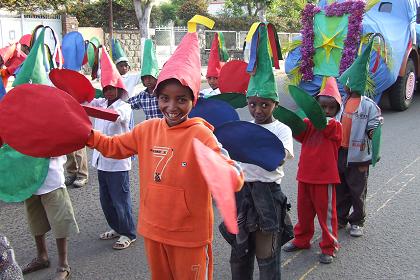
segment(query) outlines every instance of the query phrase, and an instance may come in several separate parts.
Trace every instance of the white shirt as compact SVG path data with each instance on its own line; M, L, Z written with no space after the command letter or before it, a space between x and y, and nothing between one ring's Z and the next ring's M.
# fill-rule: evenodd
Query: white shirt
M258 166L253 164L241 163L241 166L243 169L245 177L245 181L252 182L258 181L263 182L275 182L279 185L284 175L283 166L279 166L276 170L272 171L268 171ZM277 136L282 142L285 149L286 155L286 159L291 159L294 157L293 148L293 143L292 132L290 128L277 120L275 120L269 124L261 124L259 125L267 129Z
M122 75L122 78L125 86L128 93L129 98L133 97L135 94L134 90L136 86L142 82L140 74L130 74L126 73L128 74Z
M110 136L125 133L129 131L129 126L131 114L131 106L120 99L111 104L111 106L107 107L108 101L104 98L100 98L98 99L94 99L89 105L97 107L104 108L112 109L118 112L119 116L117 120L113 122L101 119L95 119L94 125L94 129L98 130L106 135ZM99 152L95 149L93 152L92 161L92 166L97 168L98 170L114 172L131 170L131 158L121 159L122 160L113 159L105 157Z
M57 189L66 187L64 183L65 182L64 173L64 165L67 159L65 155L62 156L50 158L49 166L47 175L45 180L41 186L33 195L41 195L49 193Z
M205 97L203 98L207 98L215 95L221 94L220 90L221 89L217 88L213 90L212 88L207 88L200 91L200 96Z

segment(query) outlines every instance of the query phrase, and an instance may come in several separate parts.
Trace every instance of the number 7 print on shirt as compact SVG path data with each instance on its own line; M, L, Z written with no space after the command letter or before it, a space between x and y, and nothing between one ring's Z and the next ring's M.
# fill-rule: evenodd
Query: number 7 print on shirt
M159 147L155 146L150 150L153 152L153 156L161 159L157 162L154 172L154 181L159 183L162 179L163 175L163 173L167 165L173 156L174 153L172 148L164 147Z

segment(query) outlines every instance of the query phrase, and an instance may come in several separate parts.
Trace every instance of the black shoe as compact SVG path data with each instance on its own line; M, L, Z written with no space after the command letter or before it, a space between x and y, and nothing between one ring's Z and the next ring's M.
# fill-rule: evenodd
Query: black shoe
M282 247L283 251L288 252L292 252L300 250L304 249L302 248L300 248L293 244L295 243L292 242L290 242L286 244Z
M325 264L329 264L333 262L333 256L321 253L319 256L319 262Z

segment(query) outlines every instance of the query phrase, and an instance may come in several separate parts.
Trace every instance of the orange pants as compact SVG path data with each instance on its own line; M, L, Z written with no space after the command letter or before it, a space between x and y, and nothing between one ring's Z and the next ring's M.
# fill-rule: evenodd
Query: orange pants
M199 247L190 248L186 247L179 247L157 242L147 238L144 238L144 243L147 257L151 273L151 279L154 280L208 280L212 280L213 270L213 266L212 249L211 244Z

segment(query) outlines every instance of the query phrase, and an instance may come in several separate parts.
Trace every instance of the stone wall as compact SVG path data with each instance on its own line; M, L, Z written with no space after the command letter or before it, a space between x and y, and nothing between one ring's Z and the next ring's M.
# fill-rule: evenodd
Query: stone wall
M129 60L131 66L131 70L136 71L140 69L140 34L138 30L131 30L127 31L119 30L114 30L113 35L114 39L118 39L120 41L123 48ZM110 49L109 44L109 33L104 33L104 40L108 50Z
M76 17L66 14L64 14L61 16L62 20L62 34L63 36L68 33L74 31L78 31L78 29L79 23Z
M113 30L113 37L119 40L129 60L131 66L131 70L135 71L139 70L141 65L140 48L140 34L138 30L128 30L130 31L122 30ZM202 46L200 51L201 53L201 63L203 66L208 64L209 53L210 51L204 49L205 43L205 36L199 36L200 44L198 45ZM228 52L231 58L238 59L243 59L242 50L229 50ZM104 40L108 50L109 48L109 33L104 33Z

